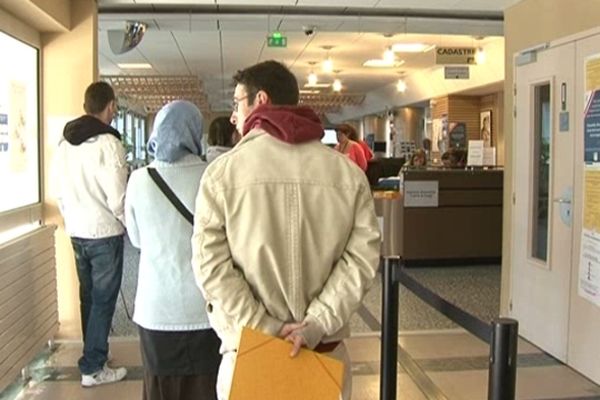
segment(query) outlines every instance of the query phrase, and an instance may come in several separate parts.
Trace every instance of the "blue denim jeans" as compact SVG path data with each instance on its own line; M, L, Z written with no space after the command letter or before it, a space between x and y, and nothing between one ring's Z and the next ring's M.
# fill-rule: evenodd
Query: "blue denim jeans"
M84 345L82 357L78 361L80 372L87 375L92 374L102 369L107 360L108 348L108 339L122 278L124 240L123 235L99 239L93 239L71 238L76 260L77 272L80 286L79 290L81 321Z

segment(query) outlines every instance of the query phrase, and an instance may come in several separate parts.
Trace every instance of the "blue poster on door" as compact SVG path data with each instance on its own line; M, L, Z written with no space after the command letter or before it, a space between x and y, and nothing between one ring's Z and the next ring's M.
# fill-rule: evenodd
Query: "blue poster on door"
M600 90L594 90L589 99L584 114L584 161L587 163L591 163L600 162Z
M3 113L0 113L0 153L4 152L8 152L9 144L9 136L8 119L8 115Z

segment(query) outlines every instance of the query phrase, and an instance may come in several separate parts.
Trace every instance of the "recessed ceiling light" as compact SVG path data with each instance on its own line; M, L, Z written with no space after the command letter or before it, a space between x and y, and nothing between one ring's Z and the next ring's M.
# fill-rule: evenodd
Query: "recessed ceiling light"
M395 60L395 54L393 50L389 47L384 51L383 56L383 60L389 63L393 63Z
M479 47L476 52L475 55L475 60L477 65L481 65L485 63L486 59L486 54L483 48Z
M340 79L335 79L333 82L332 87L333 91L338 92L340 92L342 89L342 84Z
M326 88L330 86L332 84L328 83L324 83L308 84L308 83L303 86L306 88Z
M152 66L148 63L120 63L116 65L122 69L152 69Z
M371 59L371 60L364 61L363 66L367 67L380 68L393 68L398 67L404 64L404 60L396 61L392 61L392 62L381 59Z
M392 50L399 53L403 52L408 53L416 53L423 52L430 47L429 45L421 43L397 43L392 45Z
M405 80L401 78L400 78L397 83L396 86L398 92L404 93L407 89L407 85Z

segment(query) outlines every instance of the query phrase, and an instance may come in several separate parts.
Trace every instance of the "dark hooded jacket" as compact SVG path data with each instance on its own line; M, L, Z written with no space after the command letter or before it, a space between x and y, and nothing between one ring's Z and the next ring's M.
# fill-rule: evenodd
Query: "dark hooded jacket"
M103 134L111 134L120 140L121 136L119 132L111 126L104 123L95 117L88 115L84 115L67 123L64 128L63 133L64 138L72 145L79 145L91 138Z

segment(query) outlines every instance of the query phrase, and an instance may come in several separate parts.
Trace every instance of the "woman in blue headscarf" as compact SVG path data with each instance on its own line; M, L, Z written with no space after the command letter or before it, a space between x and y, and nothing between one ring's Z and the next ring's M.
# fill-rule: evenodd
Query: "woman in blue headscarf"
M209 324L205 309L205 302L196 284L191 265L191 249L192 223L185 218L185 209L193 215L200 179L207 164L200 159L203 116L196 106L186 101L175 101L163 107L157 114L147 148L154 160L149 166L133 172L129 181L126 194L126 224L129 237L134 246L141 249L138 280L133 320L139 327L140 341L144 373L143 399L154 400L216 399L215 386L220 358L219 351L219 340ZM163 180L184 208L180 212L153 179ZM159 174L158 178L152 178L150 171Z

